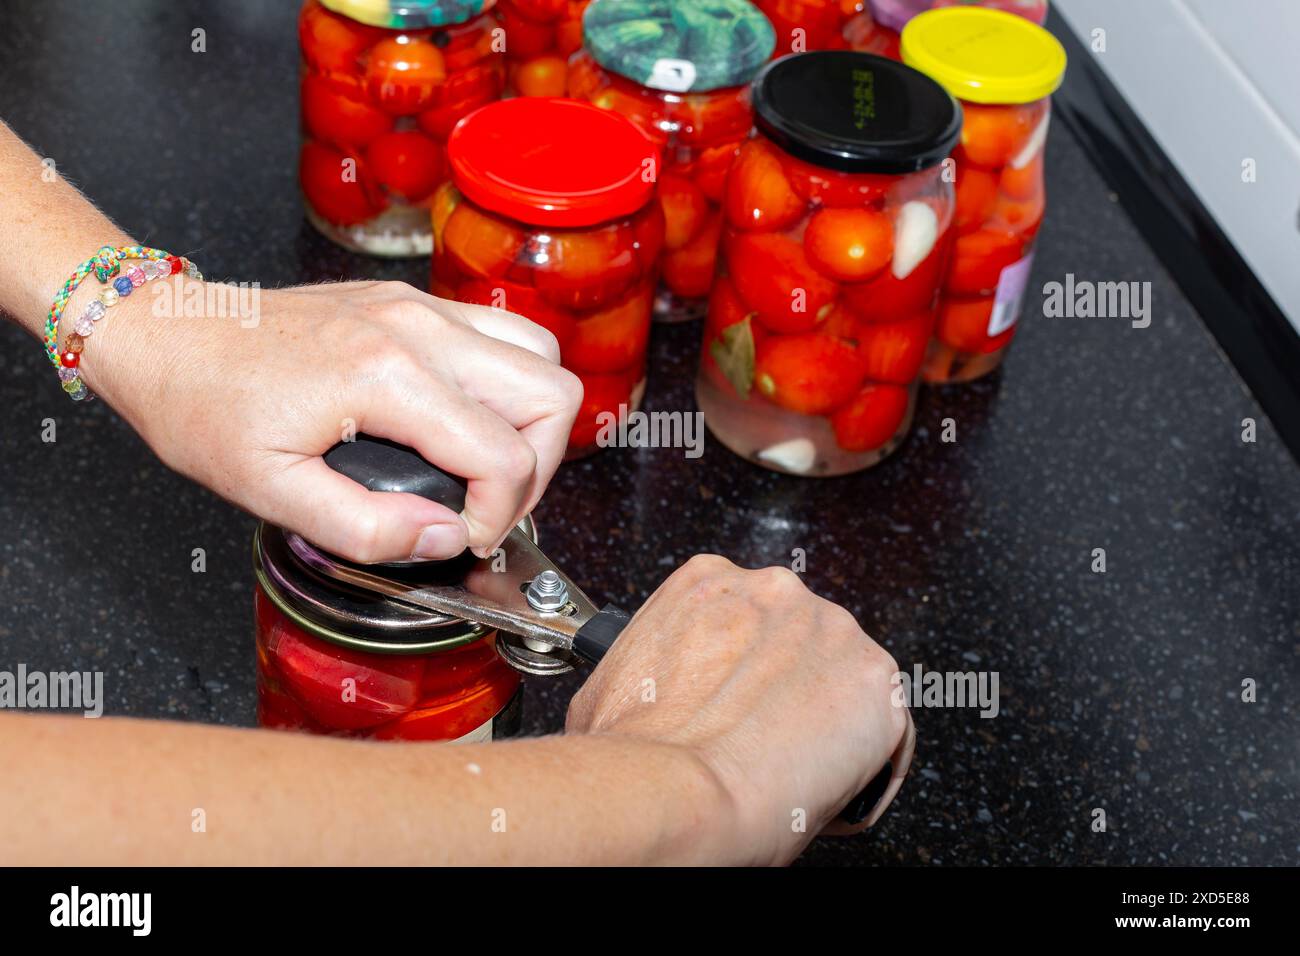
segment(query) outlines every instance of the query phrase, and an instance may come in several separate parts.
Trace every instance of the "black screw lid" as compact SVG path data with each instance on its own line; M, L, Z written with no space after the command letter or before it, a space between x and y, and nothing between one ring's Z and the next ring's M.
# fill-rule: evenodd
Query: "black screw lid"
M757 128L789 154L818 166L853 173L908 173L934 166L947 157L960 138L962 114L959 104L939 84L911 67L882 57L849 51L820 51L787 56L766 66L754 81L753 98Z

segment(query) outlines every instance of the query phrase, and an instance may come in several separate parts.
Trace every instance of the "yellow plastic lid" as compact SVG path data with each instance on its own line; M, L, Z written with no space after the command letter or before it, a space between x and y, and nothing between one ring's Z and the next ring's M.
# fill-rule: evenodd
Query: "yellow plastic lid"
M1015 14L974 6L957 6L928 10L912 18L902 30L900 50L904 62L936 80L956 98L982 104L1014 104L1031 102L1051 94L1060 86L1066 66L1066 51L1049 31Z

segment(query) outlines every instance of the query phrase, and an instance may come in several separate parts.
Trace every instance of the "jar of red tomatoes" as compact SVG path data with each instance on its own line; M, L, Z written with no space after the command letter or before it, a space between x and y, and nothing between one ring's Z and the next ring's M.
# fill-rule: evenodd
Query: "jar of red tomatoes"
M508 88L523 96L562 96L566 95L568 59L583 46L582 19L590 0L498 0L496 14L505 35L505 52L508 63Z
M711 296L696 394L712 433L731 450L767 468L802 475L837 475L872 466L896 448L908 430L947 255L954 193L941 165L957 141L962 117L957 103L935 82L898 62L845 50L786 57L767 66L753 85L758 136L743 148L728 179L719 273Z
M315 548L296 535L262 523L255 534L254 551L258 705L259 726L352 737L400 740L489 740L519 733L521 682L519 673L501 659L495 648L495 631L343 585L329 569L341 561ZM466 571L454 560L394 573L423 575L440 583ZM522 526L532 535L531 521Z
M462 120L450 138L448 148L453 179L434 196L432 292L439 296L506 309L548 328L558 339L563 364L581 378L586 393L569 441L570 458L596 450L603 424L637 409L644 391L647 346L664 228L663 213L655 199L655 177L661 161L658 147L640 128L620 115L574 100L526 97L493 103Z
M495 20L485 12L492 0L307 0L300 13L299 31L303 60L301 99L303 134L299 173L308 219L331 240L356 251L385 256L429 255L432 245L428 205L433 192L447 177L445 142L457 120L502 94L505 70L502 55L494 49Z
M959 147L954 152L956 183L955 241L945 281L935 333L923 374L926 381L937 383L968 381L984 375L998 367L1017 329L1032 264L1034 244L1045 211L1044 152L1050 115L1050 95L1061 83L1066 64L1065 50L1051 34L1026 19L992 9L954 7L922 13L907 24L902 35L903 59L939 82L963 102L964 123Z
M727 171L753 126L748 83L773 53L775 40L771 24L748 0L673 0L666 4L643 3L638 0L594 0L584 20L586 50L570 63L570 95L626 116L648 133L662 148L664 166L659 175L659 197L667 223L655 317L665 322L702 318L711 286L722 225L721 203Z

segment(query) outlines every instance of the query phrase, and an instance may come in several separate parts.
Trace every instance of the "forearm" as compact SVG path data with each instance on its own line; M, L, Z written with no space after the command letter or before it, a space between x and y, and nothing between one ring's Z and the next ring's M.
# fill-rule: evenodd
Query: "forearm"
M0 794L0 839L10 863L129 864L627 864L737 861L726 794L704 764L681 748L630 738L583 735L477 745L385 744L164 722L23 715L0 717L0 764L13 770ZM200 810L204 829L194 832Z
M55 170L45 169L40 158L0 121L0 310L39 338L50 301L71 272L103 245L130 245L131 239L88 201ZM97 285L92 278L86 286Z

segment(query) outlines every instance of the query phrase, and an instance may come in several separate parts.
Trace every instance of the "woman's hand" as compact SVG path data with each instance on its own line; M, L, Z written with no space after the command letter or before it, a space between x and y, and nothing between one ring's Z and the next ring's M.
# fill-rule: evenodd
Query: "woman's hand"
M557 343L548 331L509 312L437 299L402 283L359 282L259 292L254 316L169 316L206 288L189 280L169 294L150 284L118 305L85 344L82 375L138 430L165 463L262 518L302 534L328 550L357 562L448 558L469 546L481 557L491 553L518 520L534 506L561 461L582 393L580 380L560 367ZM334 444L361 432L413 447L426 459L469 481L463 515L416 495L371 492L330 469L320 457Z
M915 735L906 706L896 705L892 682L898 668L891 656L865 634L847 611L811 593L789 569L744 570L717 556L696 556L657 590L570 703L567 732L641 738L685 747L707 765L728 795L732 818L721 822L732 837L732 862L786 863L819 832L852 833L874 823L897 792L911 760ZM833 821L836 815L889 760L893 769L890 784L875 807L856 827Z

